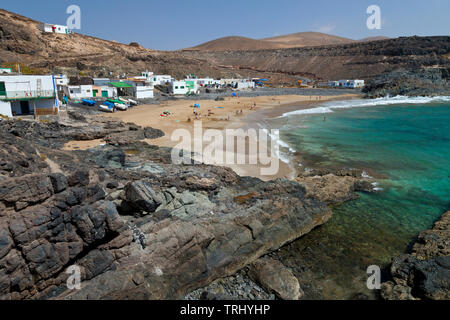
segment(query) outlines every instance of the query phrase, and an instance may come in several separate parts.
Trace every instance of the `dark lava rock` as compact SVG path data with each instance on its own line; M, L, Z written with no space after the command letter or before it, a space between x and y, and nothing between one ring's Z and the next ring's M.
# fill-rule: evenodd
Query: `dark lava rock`
M370 80L362 90L367 98L376 98L380 97L401 95L412 96L434 96L441 95L443 96L450 95L450 68L416 68L412 70L398 70L379 76L374 79Z
M100 146L89 150L93 157L95 162L99 167L104 168L121 168L125 165L125 161L126 157L125 152L120 148L110 145L106 145L104 146Z
M450 300L450 257L449 253L450 247L450 211L447 211L431 230L424 231L418 236L418 241L414 246L411 254L404 254L393 259L390 271L392 279L382 284L381 296L385 299L390 300L413 300L417 299Z

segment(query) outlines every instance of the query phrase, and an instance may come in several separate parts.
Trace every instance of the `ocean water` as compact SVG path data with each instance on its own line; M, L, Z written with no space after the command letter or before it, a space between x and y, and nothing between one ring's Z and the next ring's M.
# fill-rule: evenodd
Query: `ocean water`
M334 207L334 216L329 222L281 250L280 254L286 264L293 268L308 298L341 299L376 298L376 292L368 290L365 283L367 279L366 268L371 265L378 265L382 268L389 265L391 258L407 251L419 232L431 227L444 211L450 210L450 101L449 97L412 99L401 97L386 99L346 101L328 103L314 110L309 109L290 112L270 121L271 126L280 128L280 134L285 143L297 151L303 168L320 167L341 167L362 168L370 175L375 177L378 193L370 194L361 193L359 199Z

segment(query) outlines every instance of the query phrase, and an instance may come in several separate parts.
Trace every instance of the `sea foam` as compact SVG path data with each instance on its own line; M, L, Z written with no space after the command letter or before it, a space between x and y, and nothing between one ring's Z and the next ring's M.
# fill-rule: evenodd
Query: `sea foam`
M357 99L353 100L337 101L327 102L318 107L308 109L298 110L290 112L285 113L278 118L287 117L295 115L314 114L331 113L336 109L343 109L361 107L379 106L383 105L404 104L424 104L436 102L450 102L450 96L421 97L394 96L396 97L388 97L372 99Z

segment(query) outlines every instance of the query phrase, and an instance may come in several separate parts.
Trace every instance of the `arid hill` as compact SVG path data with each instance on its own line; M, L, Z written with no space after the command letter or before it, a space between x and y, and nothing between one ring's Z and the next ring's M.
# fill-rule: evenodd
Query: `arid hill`
M201 50L185 50L169 52L145 49L136 43L124 44L75 33L67 35L43 33L37 28L40 22L0 9L0 63L20 63L44 72L66 73L70 76L118 76L124 74L135 75L146 69L157 73L170 74L180 79L191 72L199 76L224 77L261 77L268 78L272 84L295 85L298 78L303 77L320 80L351 78L372 79L384 73L399 69L415 70L419 73L422 67L435 68L440 67L449 68L450 46L450 37L412 37L363 42L359 41L342 44L289 48L262 49L261 45L266 42L271 46L299 44L300 38L308 36L309 41L319 36L328 41L346 41L345 39L314 33L303 33L263 40L256 40L239 37L230 37L222 39L223 48L234 48L221 51ZM251 46L252 50L235 50L243 43ZM213 42L212 47L220 45Z
M263 39L255 39L238 36L225 37L210 41L191 48L184 49L184 50L207 51L247 50L276 49L297 47L329 45L356 42L356 40L330 35L318 32L301 32L292 34Z
M284 45L284 48L293 47L318 46L327 45L331 45L348 43L357 42L354 40L342 37L327 34L318 32L301 32L264 39L262 40L266 41L283 45Z
M320 80L327 80L345 78L371 79L385 73L400 69L411 70L418 72L423 68L450 68L450 36L422 37L416 36L366 42L359 42L337 45L309 47L281 49L226 51L183 51L182 53L187 57L207 60L211 64L241 70L249 70L267 73L273 73L308 77Z
M222 38L210 41L194 47L186 49L185 50L213 51L238 50L248 50L271 49L280 48L280 44L276 43L272 43L267 41L262 40L258 40L245 37L235 36L231 36Z
M135 43L125 44L118 43L76 33L67 35L61 34L43 33L38 28L39 22L5 10L0 9L0 63L10 62L19 62L33 68L37 68L45 72L65 72L71 75L85 74L92 76L109 76L111 71L115 77L124 73L135 74L147 69L154 72L182 77L193 72L199 75L222 76L233 76L228 70L219 68L193 58L185 57L173 52L166 52L146 49Z

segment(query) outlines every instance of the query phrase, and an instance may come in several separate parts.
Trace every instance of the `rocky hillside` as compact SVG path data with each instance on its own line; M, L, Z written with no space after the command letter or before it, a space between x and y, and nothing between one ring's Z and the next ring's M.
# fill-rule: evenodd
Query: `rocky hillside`
M207 60L209 63L239 70L249 70L263 72L270 72L291 75L308 76L312 78L325 80L346 78L371 79L384 73L399 69L412 70L416 71L426 67L450 67L450 37L446 36L438 37L406 37L394 39L326 46L282 49L243 51L223 51L217 52L182 51L184 56Z
M228 70L216 67L194 58L185 57L173 52L164 52L145 49L135 42L129 45L100 39L76 33L67 35L43 33L37 28L40 22L0 9L0 63L11 62L19 62L33 68L38 68L45 72L51 71L56 72L66 72L70 75L78 75L80 72L90 76L108 76L111 71L115 77L123 73L136 74L147 69L157 73L168 74L181 77L191 73L214 76L233 76Z

